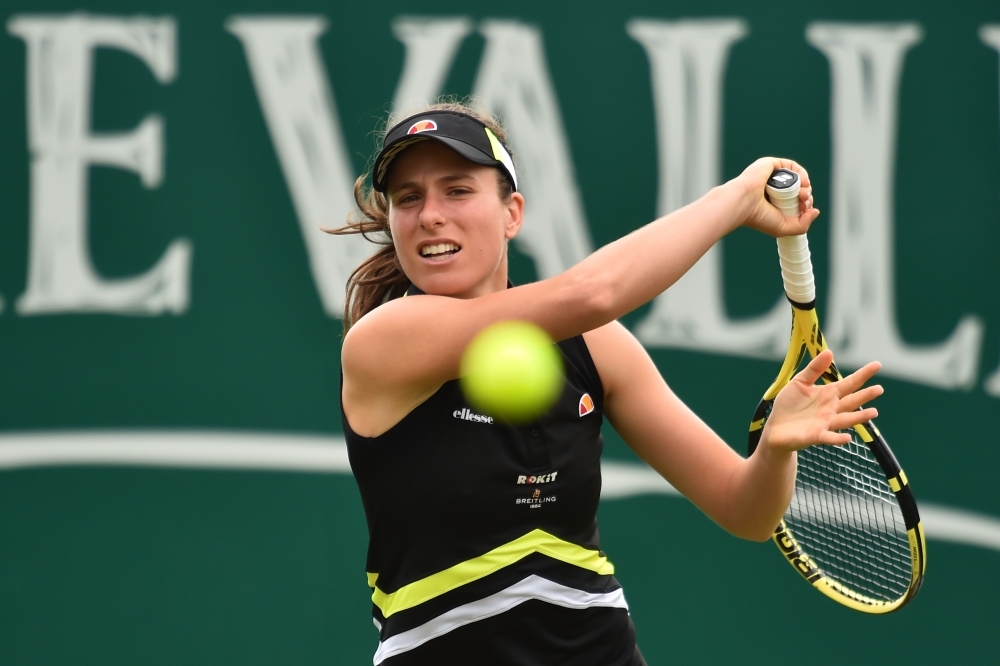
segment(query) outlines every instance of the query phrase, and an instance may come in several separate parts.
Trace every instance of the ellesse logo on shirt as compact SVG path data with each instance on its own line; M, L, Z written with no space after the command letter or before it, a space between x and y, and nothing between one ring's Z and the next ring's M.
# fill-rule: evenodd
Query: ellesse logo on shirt
M454 410L453 417L460 420L469 421L478 423L493 424L494 420L492 417L480 414L478 414L467 408L463 408L460 410Z
M582 417L587 415L593 412L595 408L594 402L589 393L584 393L579 402L579 416Z

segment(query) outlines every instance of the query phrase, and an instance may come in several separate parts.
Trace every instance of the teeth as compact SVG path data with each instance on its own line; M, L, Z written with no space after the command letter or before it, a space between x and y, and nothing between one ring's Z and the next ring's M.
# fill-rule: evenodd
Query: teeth
M451 251L456 251L460 248L452 243L441 243L441 244L425 246L419 251L422 256L428 256L440 254Z

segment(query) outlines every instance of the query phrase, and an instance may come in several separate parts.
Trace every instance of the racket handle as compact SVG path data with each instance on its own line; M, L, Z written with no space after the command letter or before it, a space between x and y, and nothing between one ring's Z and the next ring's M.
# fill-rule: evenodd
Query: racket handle
M806 235L777 238L779 259L785 292L791 302L807 306L815 301L815 286L808 242ZM771 175L765 189L769 201L787 217L797 217L799 213L799 202L800 180L798 174L788 169L777 169Z
M807 305L814 303L815 299L815 285L810 253L806 233L795 236L777 238L778 253L785 293L789 300L796 304Z

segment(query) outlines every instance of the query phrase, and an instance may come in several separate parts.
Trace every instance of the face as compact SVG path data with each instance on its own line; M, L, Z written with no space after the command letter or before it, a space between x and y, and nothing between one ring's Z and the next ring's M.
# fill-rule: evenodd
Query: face
M390 229L401 266L411 281L425 293L463 298L471 298L506 289L507 280L507 241L514 237L520 228L523 214L523 197L515 192L507 202L499 197L497 169L472 163L437 141L422 141L407 149L392 162L387 182Z

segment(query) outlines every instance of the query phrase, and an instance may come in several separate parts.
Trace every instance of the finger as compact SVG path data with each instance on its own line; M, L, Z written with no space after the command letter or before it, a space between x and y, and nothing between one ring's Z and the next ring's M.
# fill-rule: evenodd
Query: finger
M800 182L802 187L811 189L811 180L808 172L806 168L801 165L797 163L793 162L794 168L800 177Z
M820 439L819 444L836 446L849 444L852 440L851 434L840 432L827 432L822 435Z
M811 225L820 214L820 210L811 206L811 203L809 208L801 213L798 219L798 224L802 229L801 233L805 233Z
M872 362L867 364L853 373L842 378L834 384L838 391L840 396L844 397L859 390L863 385L877 373L881 366L880 362Z
M784 159L780 161L782 167L793 170L800 175L800 183L803 188L811 188L811 181L807 170L794 160Z
M807 210L813 207L814 202L812 188L808 187L802 187L799 192L800 206L803 211Z
M874 385L861 390L846 396L840 400L839 406L841 411L853 411L858 409L863 405L878 397L884 393L884 388L880 385Z
M878 372L881 367L881 362L875 361L867 364L858 370L837 382L835 385L839 393L840 397L844 397L859 390L862 386Z
M830 420L830 430L845 430L875 419L878 415L877 409L871 407L860 410L842 413L837 415Z
M829 350L825 350L811 360L807 366L796 375L793 381L798 381L812 385L818 380L829 367L833 361L833 353Z
M812 208L800 212L798 218L791 218L781 217L781 223L778 231L771 234L777 237L800 235L807 232L813 222L820 214L820 210L816 208ZM779 211L777 215L782 215Z

